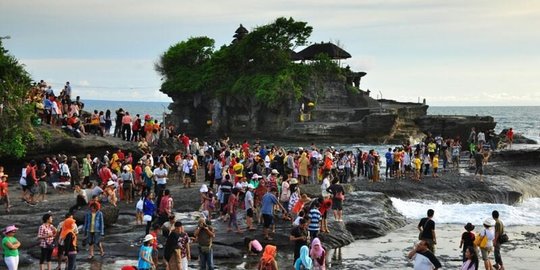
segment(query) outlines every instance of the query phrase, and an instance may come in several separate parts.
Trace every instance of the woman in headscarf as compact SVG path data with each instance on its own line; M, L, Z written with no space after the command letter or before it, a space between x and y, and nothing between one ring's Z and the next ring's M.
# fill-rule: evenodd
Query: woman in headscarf
M313 269L313 262L309 255L309 248L305 245L301 247L300 252L300 256L296 261L294 264L295 270L309 270Z
M77 246L77 236L75 233L77 226L73 218L66 218L63 224L62 229L60 234L60 238L64 243L64 255L68 257L68 261L66 270L76 270L76 258L78 249Z
M313 261L313 270L324 270L326 269L325 264L325 259L326 253L319 239L320 238L314 238L311 244L310 256Z
M278 268L277 263L275 259L276 253L277 255L277 250L276 246L272 245L266 245L262 256L259 263L258 270L277 270Z

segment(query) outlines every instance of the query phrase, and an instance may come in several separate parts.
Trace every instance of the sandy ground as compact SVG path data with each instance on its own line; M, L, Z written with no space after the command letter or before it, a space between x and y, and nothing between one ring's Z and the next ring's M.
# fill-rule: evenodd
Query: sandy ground
M417 235L416 222L412 223L383 237L366 240L360 240L348 246L341 248L341 253L337 250L333 255L335 260L340 254L342 259L333 261L332 269L412 269L412 264L406 257L416 240ZM503 246L501 253L506 269L536 269L540 263L540 248L539 244L540 236L540 226L511 226L506 229L511 241ZM438 244L436 248L436 255L443 264L443 269L458 269L461 264L461 250L459 246L461 235L464 230L462 225L446 224L438 224L436 228Z

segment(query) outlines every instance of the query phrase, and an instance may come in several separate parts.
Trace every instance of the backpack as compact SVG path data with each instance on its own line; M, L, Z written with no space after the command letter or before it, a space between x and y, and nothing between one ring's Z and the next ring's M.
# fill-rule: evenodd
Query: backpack
M311 157L310 160L310 165L314 166L317 165L318 165L318 159L315 157Z

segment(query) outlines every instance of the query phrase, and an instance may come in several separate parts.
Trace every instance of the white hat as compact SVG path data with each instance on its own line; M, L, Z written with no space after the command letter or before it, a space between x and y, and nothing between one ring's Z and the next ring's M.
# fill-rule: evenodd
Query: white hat
M128 172L132 171L131 170L131 167L129 165L125 165L123 168L123 170L124 170Z
M202 193L208 192L208 188L206 184L202 184L202 185L199 191Z
M259 179L263 177L261 176L260 176L257 174L253 174L251 178L254 179Z
M148 234L144 237L143 242L147 242L151 240L154 240L154 237L150 234Z
M249 189L254 189L254 186L252 184L248 184L247 187Z
M298 184L298 179L294 178L291 178L290 180L290 184Z
M115 185L115 182L111 180L107 182L107 186L110 186Z
M486 218L483 223L483 225L491 227L495 225L495 220L491 218Z
M272 169L271 173L274 174L279 174L279 173L276 169Z

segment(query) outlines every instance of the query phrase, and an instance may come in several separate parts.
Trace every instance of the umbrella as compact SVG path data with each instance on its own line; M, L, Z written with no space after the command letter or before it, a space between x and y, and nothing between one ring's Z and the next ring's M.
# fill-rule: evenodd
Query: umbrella
M336 45L332 43L328 42L329 43L319 43L311 45L304 49L297 54L305 60L314 60L317 55L322 53L327 55L333 59L342 59L351 58L351 55L347 52Z

